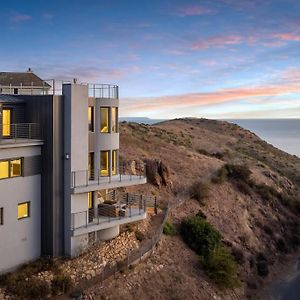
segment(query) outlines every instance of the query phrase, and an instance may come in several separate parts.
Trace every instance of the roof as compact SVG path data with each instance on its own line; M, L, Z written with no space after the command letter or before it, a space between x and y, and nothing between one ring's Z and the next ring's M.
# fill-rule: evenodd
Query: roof
M18 97L16 97L9 95L4 94L0 94L0 104L3 103L23 103L24 101L24 100Z
M51 87L49 84L44 81L30 70L26 72L0 72L0 86L21 86L21 85L25 87L27 86L46 87Z

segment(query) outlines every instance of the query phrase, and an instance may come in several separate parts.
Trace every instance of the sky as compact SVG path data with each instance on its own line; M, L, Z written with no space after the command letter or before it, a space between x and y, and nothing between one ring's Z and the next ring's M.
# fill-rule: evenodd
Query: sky
M25 71L30 67L38 75L44 79L68 79L77 78L82 82L118 84L120 88L120 115L124 117L172 118L179 117L235 118L300 118L300 0L200 0L196 1L160 0L143 1L129 0L47 0L1 0L0 18L0 71Z

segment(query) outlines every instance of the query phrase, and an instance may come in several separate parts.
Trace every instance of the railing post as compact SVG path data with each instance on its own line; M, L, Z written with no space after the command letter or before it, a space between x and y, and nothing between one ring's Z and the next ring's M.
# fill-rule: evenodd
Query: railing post
M100 183L100 170L98 168L97 172L98 176L98 186Z
M88 186L89 177L88 172L88 170L86 170L86 186Z

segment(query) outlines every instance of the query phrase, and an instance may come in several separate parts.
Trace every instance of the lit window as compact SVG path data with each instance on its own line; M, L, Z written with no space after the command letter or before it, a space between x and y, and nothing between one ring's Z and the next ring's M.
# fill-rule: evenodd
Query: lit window
M26 203L22 203L18 204L18 220L29 217L30 203L31 202L24 202Z
M10 178L9 177L9 161L0 161L0 179Z
M112 174L115 175L117 174L117 150L113 150L112 153Z
M11 160L10 163L10 176L13 177L21 176L22 174L21 159L17 159L15 160Z
M112 131L113 133L117 133L118 131L118 108L116 107L112 107Z
M100 132L103 133L109 133L109 108L107 107L103 107L101 108L100 109Z
M10 137L11 133L11 109L3 109L2 118L2 133L3 137Z
M92 152L90 152L88 158L88 175L90 180L93 180L94 176L94 153Z
M93 132L94 130L94 107L88 107L88 125L89 131Z
M93 194L94 193L90 192L88 194L88 209L92 209L93 207Z
M101 162L101 176L108 176L109 174L109 151L101 151L101 158L100 156Z
M4 225L4 214L3 216L4 212L4 208L0 208L0 225Z

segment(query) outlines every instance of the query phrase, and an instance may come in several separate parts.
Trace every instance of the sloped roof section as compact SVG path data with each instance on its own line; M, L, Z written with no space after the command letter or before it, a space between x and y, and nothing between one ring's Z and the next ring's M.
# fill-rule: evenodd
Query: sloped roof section
M31 71L26 71L28 72L0 72L0 86L21 86L21 85L25 87L27 86L40 87L50 87L48 88L52 87Z

